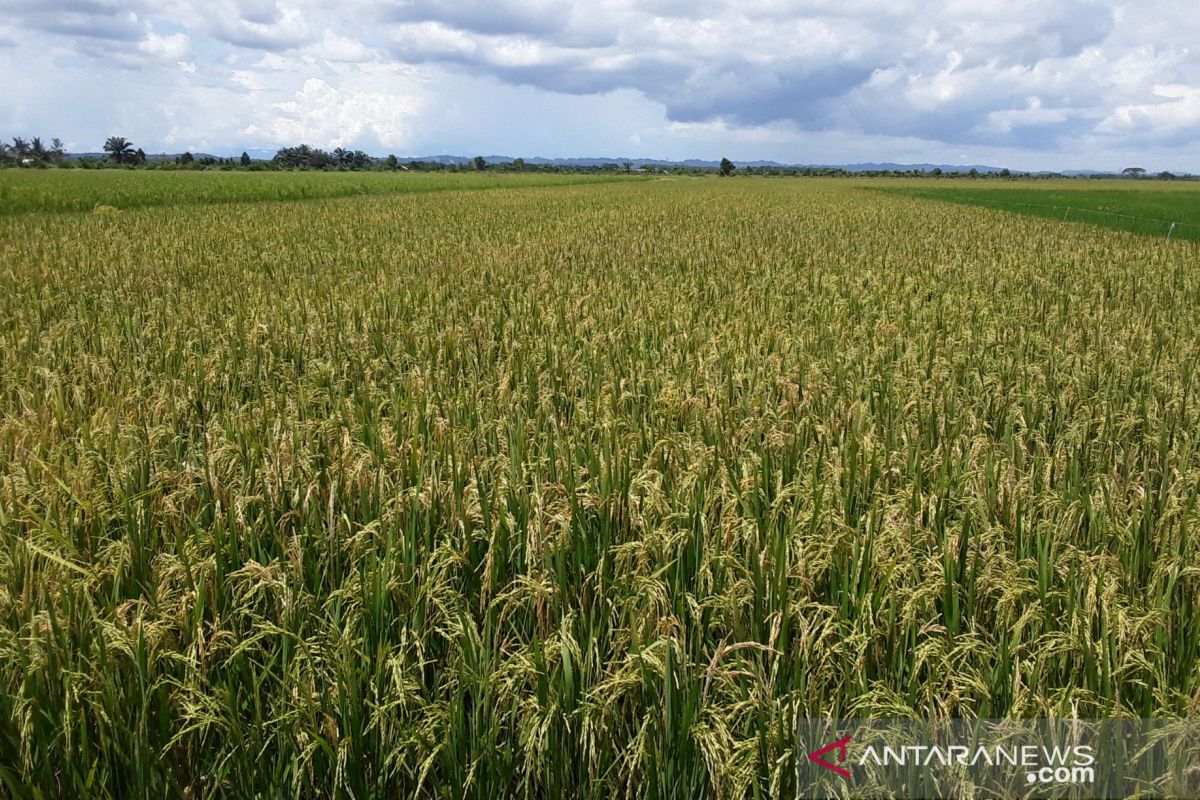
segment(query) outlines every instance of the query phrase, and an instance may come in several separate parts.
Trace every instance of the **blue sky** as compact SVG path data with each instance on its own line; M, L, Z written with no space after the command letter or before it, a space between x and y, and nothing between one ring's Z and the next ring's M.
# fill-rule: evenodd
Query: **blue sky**
M802 163L874 161L980 163L1029 169L1146 167L1200 172L1200 14L1192 0L802 0L592 0L586 4L552 0L349 0L336 6L295 0L0 0L0 136L60 136L74 151L97 150L107 135L124 135L149 152L229 152L299 143L358 148L380 155L464 154L763 159Z

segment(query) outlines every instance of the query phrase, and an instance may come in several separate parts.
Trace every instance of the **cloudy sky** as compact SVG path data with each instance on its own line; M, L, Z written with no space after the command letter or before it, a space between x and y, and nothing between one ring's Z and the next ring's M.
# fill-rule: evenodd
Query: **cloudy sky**
M284 0L0 0L0 136L60 136L73 151L98 150L106 135L125 135L149 152L193 150L222 153L299 143L360 148L372 153L768 159L800 163L875 161L981 163L1030 169L1146 167L1200 172L1200 11L1195 0L426 0L351 0L338 4Z

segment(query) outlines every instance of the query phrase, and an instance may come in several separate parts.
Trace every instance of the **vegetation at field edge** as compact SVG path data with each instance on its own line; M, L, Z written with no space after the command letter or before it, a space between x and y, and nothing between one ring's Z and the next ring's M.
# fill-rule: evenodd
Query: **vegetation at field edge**
M943 186L916 184L886 190L928 199L975 205L1016 213L1055 219L1065 222L1083 223L1150 236L1200 240L1200 186L1192 182L1100 181L1072 180L1032 184L1017 182L992 183L974 182Z

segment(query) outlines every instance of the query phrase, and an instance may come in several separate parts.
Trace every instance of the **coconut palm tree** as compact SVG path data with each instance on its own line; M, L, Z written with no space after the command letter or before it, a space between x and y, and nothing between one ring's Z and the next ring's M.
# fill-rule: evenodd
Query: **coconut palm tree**
M132 159L134 154L133 144L123 137L115 136L111 136L106 141L103 147L109 158L119 163L123 163Z

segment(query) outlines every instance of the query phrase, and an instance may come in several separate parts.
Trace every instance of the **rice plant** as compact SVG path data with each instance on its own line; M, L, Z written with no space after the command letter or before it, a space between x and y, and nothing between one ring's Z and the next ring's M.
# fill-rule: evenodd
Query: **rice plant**
M0 787L12 798L786 797L794 787L796 719L821 717L1194 716L1200 713L1200 375L1200 248L820 181L702 179L205 204L162 202L110 214L51 212L0 215Z

